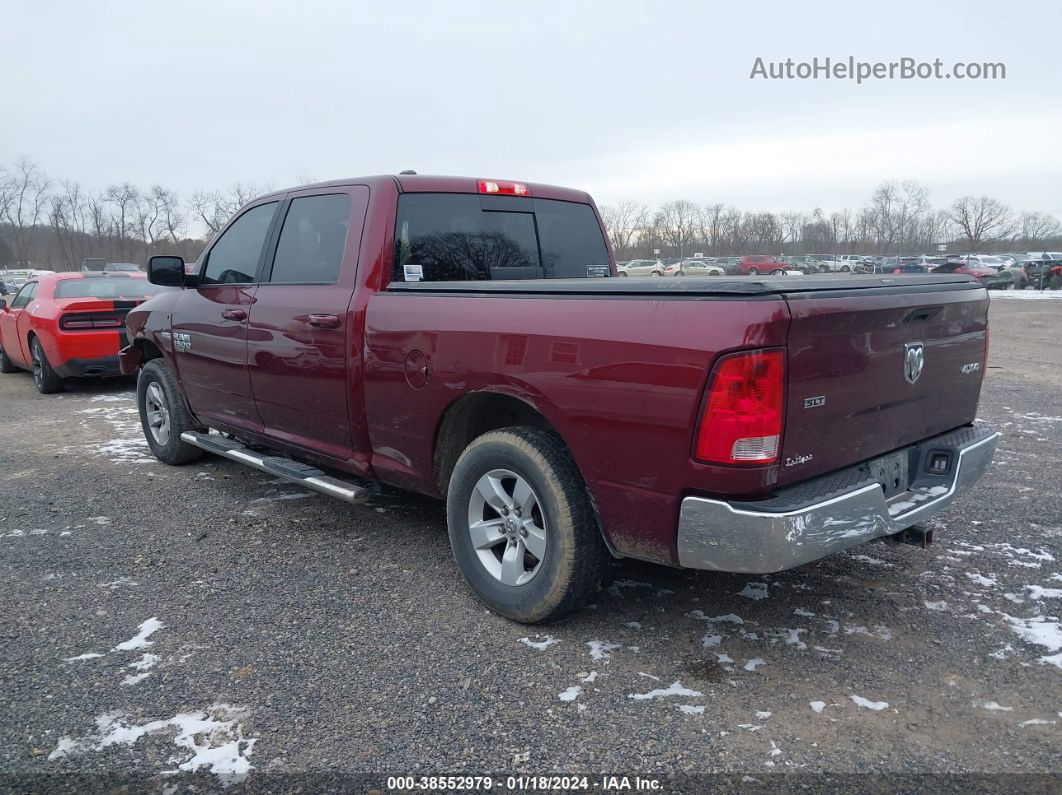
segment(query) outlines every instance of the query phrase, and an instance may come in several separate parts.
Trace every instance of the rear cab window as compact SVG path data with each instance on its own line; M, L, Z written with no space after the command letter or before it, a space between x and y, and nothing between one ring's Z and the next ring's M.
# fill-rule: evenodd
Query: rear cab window
M455 281L517 279L570 278L611 275L608 252L596 216L588 204L548 199L436 193L405 193L399 197L395 236L393 281Z
M273 260L269 284L334 284L338 282L347 235L351 204L351 196L345 193L338 193L293 198L286 213Z

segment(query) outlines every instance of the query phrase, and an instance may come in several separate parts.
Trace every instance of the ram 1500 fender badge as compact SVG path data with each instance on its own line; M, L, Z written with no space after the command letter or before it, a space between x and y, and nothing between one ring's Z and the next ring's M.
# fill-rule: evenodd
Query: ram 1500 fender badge
M814 396L816 397L805 398L803 404L805 409L820 407L826 404L826 396Z
M961 374L970 374L978 372L980 369L980 363L978 362L963 364L960 370Z
M191 347L191 336L187 333L178 333L176 332L172 334L173 344L176 351L181 352L187 352Z
M904 349L904 373L905 379L908 383L913 384L917 381L923 370L924 362L923 343L919 342L905 344Z
M792 457L787 457L784 466L788 468L794 466L809 462L814 459L812 454L807 454L805 455L799 455Z

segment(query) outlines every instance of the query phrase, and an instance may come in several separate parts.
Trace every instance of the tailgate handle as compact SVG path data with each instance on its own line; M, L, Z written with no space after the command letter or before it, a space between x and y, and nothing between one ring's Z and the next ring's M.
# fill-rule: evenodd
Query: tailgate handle
M310 314L308 320L309 325L316 327L334 329L339 327L339 319L337 315L325 314Z
M901 322L905 323L920 322L927 321L941 311L941 307L937 306L935 307L922 307L911 311Z

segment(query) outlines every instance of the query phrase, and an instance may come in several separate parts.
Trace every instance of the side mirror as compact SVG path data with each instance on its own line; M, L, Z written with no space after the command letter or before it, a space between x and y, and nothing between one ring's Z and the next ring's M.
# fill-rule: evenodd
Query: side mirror
M149 281L155 285L181 287L185 286L185 275L183 258L179 256L160 255L149 257L147 272Z

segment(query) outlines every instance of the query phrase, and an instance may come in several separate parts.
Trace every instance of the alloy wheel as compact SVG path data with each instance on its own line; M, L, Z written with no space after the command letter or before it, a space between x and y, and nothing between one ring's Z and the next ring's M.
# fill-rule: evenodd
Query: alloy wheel
M518 586L529 582L540 570L547 549L547 530L542 509L536 494L526 479L508 469L494 469L483 475L477 482L469 500L468 523L472 545L481 564L493 578L507 586Z
M165 447L170 439L170 417L165 395L159 383L151 382L145 391L145 402L147 421L148 426L154 440L161 447Z

